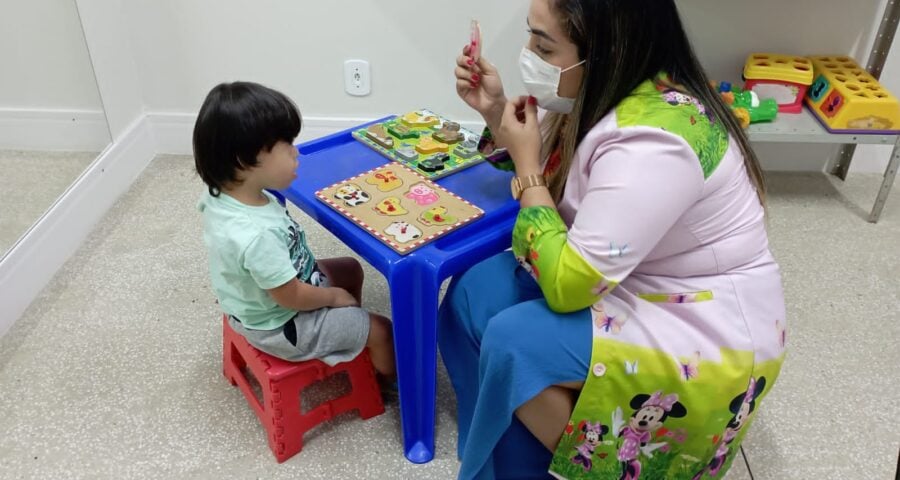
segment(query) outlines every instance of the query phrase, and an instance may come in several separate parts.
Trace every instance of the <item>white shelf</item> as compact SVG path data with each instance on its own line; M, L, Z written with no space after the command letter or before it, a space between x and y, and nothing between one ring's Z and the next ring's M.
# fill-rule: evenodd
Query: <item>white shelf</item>
M752 124L748 131L750 140L754 142L771 143L814 143L837 144L861 144L894 145L898 138L897 134L833 134L824 129L809 110L805 108L798 114L779 113L775 122Z

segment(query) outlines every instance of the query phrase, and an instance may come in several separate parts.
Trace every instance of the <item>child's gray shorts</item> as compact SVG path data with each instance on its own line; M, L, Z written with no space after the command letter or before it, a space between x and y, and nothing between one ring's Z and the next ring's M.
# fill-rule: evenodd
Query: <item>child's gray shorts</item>
M229 323L234 330L246 338L249 343L261 351L282 359L295 362L313 359L318 359L331 366L354 359L366 346L370 325L369 313L358 307L346 307L344 308L325 308L308 312L300 312L283 326L273 330L254 330L246 328L234 316L229 316Z

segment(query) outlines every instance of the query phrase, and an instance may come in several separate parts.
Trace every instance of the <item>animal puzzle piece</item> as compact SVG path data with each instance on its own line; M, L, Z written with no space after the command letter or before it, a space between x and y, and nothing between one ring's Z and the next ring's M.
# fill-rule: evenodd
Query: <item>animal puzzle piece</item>
M435 140L447 144L453 144L458 143L464 139L464 135L460 131L460 126L458 123L447 121L440 130L432 135Z
M348 183L342 186L335 192L334 197L340 200L343 200L348 207L355 207L368 202L371 200L370 195L357 185Z
M378 190L382 192L389 192L401 187L403 185L403 181L395 175L395 173L389 169L378 171L366 179L366 183L377 186Z
M425 172L432 173L444 170L445 164L449 159L449 156L445 153L441 153L424 159L418 163L418 168Z
M400 147L393 151L397 157L406 162L411 162L417 160L419 156L419 154L416 149L416 148L409 144L404 144Z
M471 159L479 154L477 147L478 146L476 141L472 139L468 139L463 143L459 145L455 148L453 153L457 156L463 159Z
M454 224L458 221L456 218L448 214L447 208L442 206L436 206L423 212L419 218L420 222L427 226L441 226Z
M394 140L386 133L384 126L380 124L369 126L366 132L366 137L382 147L388 149L393 149L394 145Z
M420 153L426 155L438 153L447 153L449 150L449 145L437 141L431 137L422 137L416 146L416 150Z
M405 215L409 212L401 206L400 199L396 197L388 197L377 204L374 208L375 211L381 215L388 216L398 216Z
M393 237L398 243L407 243L422 237L422 231L416 227L406 222L393 222L385 229L385 233Z
M440 121L437 116L429 114L424 114L420 112L410 112L401 117L400 122L410 128L426 128L431 127L440 123Z
M437 194L432 188L425 184L420 183L411 187L409 191L405 196L406 198L414 201L421 206L426 206L434 203L438 201L439 197Z
M402 140L417 138L420 136L418 132L411 129L405 125L396 123L391 123L393 124L388 125L388 132L392 135Z

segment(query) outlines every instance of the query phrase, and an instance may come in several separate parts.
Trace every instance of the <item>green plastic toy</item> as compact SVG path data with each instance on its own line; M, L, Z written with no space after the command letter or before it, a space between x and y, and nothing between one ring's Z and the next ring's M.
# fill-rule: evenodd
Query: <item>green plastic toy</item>
M724 100L730 107L735 115L739 120L743 128L748 128L752 123L771 122L777 118L779 108L776 100L772 99L759 99L758 95L754 92L746 90L734 89L727 82L723 82L716 86L716 90L721 94Z

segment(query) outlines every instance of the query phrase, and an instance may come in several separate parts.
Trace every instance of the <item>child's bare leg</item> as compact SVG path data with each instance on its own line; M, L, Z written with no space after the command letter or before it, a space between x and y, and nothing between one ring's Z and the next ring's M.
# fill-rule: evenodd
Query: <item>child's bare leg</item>
M359 261L350 257L335 258L318 260L317 263L320 269L328 278L331 286L342 288L351 294L361 305L362 299L362 289L364 277L364 273Z
M380 315L374 313L370 313L370 330L366 345L369 349L373 364L377 372L388 379L394 379L396 374L395 360L393 340L392 325L388 319Z
M366 345L369 349L373 364L377 372L388 379L394 379L396 374L395 359L393 342L392 323L386 318L377 314L369 313L370 321L370 330ZM362 297L362 287L364 279L364 273L360 264L356 259L349 257L336 258L317 260L319 267L328 278L331 286L342 288L350 293L361 305Z

